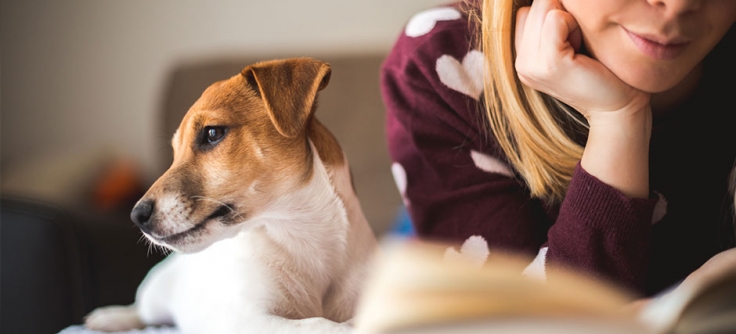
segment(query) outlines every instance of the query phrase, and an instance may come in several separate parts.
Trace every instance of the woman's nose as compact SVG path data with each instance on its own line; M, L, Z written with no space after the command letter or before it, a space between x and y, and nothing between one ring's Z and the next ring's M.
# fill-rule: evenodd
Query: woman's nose
M673 17L697 10L701 7L701 5L704 0L646 0L652 6L663 12L664 16Z

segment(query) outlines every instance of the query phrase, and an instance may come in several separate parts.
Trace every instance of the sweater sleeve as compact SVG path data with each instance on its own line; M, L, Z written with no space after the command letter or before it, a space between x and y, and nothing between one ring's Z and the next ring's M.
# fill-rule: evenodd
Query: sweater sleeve
M614 281L635 289L643 288L647 265L652 213L655 201L630 199L588 174L578 165L566 197L559 209L546 207L541 201L530 196L528 190L494 143L493 135L485 132L479 104L482 92L482 53L469 47L471 33L466 19L457 10L457 15L450 15L454 7L445 7L418 14L410 20L382 66L381 87L386 111L386 131L394 175L418 234L422 238L460 242L474 235L481 235L491 247L537 256L530 269L543 273L547 261L558 262Z

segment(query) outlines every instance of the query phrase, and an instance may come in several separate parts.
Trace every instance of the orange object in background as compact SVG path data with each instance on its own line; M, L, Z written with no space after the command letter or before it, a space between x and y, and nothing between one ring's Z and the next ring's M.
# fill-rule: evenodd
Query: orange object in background
M132 159L121 158L115 160L102 170L101 174L94 183L92 191L93 201L96 207L104 211L120 208L124 205L133 204L143 193L143 181L138 166Z

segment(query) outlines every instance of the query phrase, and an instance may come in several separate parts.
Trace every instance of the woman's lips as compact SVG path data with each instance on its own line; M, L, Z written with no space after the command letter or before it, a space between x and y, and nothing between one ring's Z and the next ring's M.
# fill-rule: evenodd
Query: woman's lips
M654 38L647 36L643 36L624 29L627 33L637 48L643 53L653 58L663 60L667 60L675 58L681 54L685 49L689 42L683 39L675 39L664 42L660 42L653 40Z

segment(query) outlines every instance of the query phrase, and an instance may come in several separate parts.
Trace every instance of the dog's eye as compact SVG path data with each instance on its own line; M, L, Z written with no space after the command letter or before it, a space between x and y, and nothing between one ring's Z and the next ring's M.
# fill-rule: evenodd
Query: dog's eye
M204 128L203 139L203 144L208 144L213 145L219 142L224 136L226 132L225 127L219 126L208 126Z

